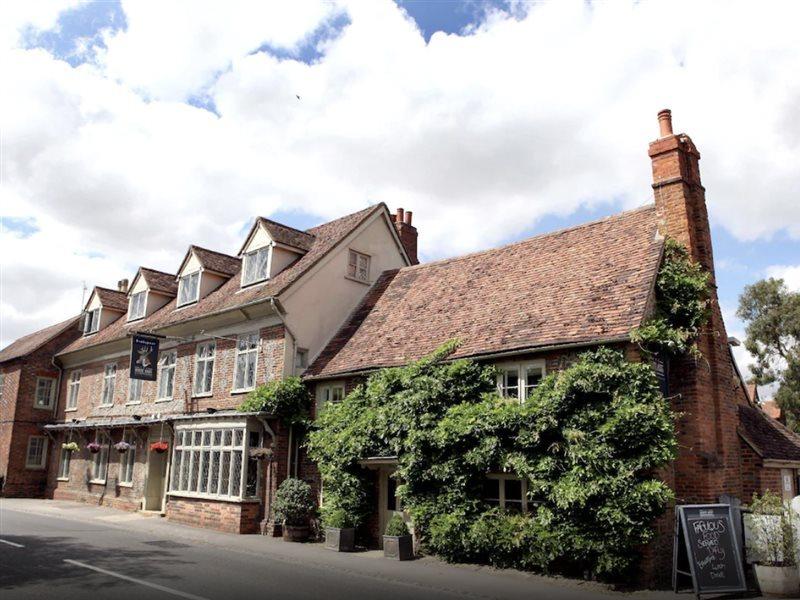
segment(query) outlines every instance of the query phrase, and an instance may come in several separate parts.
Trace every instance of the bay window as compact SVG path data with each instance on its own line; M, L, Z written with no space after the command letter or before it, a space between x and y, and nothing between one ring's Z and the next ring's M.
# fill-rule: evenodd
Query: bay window
M498 366L498 377L497 381L498 389L502 396L524 402L533 392L540 383L545 373L545 364L542 360L522 363L507 363Z

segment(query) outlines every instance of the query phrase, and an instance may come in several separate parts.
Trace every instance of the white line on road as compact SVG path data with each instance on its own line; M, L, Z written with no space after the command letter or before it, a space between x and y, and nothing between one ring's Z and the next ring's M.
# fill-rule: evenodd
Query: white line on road
M110 576L148 587L162 591L166 593L178 596L192 600L209 600L206 598L164 586L128 576L71 559L63 559L64 562L75 565L101 573Z
M0 538L0 543L2 543L15 547L20 548L24 548L25 546L24 545L9 541L1 539Z

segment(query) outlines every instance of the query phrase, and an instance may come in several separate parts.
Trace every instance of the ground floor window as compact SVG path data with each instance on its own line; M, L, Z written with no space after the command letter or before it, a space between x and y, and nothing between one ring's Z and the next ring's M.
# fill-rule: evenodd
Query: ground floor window
M248 457L249 448L261 446L261 436L259 431L247 427L246 423L220 425L215 424L191 425L177 428L173 458L170 491L174 494L226 499L238 499L257 496L260 467L259 461Z
M527 485L525 481L512 475L502 474L489 474L484 482L483 499L492 506L496 506L517 512L526 512L528 509L527 490Z
M58 479L63 480L69 480L69 475L72 454L72 450L66 450L62 449L59 462L58 473Z
M123 437L123 441L129 444L128 450L120 454L120 472L119 483L129 485L133 483L133 476L136 454L136 435L132 432L127 432Z
M44 469L46 464L47 446L47 438L43 436L30 436L28 440L28 444L26 456L26 468L31 469Z
M92 454L91 473L91 482L105 484L106 478L108 463L108 454L109 452L107 435L101 432L97 432L94 440L100 447L99 451Z

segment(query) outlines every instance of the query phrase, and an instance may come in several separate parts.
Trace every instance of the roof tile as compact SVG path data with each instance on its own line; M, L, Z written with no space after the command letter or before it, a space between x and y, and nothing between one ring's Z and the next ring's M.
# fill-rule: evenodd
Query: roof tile
M4 362L25 356L33 352L59 335L70 327L77 324L80 316L75 316L66 320L17 339L0 351L0 362Z
M758 408L747 405L739 405L739 413L740 431L746 439L756 446L762 458L776 460L800 461L800 437Z

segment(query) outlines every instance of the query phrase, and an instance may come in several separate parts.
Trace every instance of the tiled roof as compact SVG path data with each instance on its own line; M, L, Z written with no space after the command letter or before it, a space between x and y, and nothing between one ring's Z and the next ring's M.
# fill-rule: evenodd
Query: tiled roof
M69 328L76 325L80 317L76 316L22 337L13 342L0 351L0 363L25 356L33 352L56 337Z
M238 272L241 262L239 258L203 248L192 244L189 250L194 252L202 266L209 270L231 276Z
M739 405L739 414L740 432L747 441L754 445L762 458L774 460L800 461L800 437L758 408L747 405Z
M103 307L124 312L127 312L128 308L128 301L127 294L121 291L95 286L94 290L97 294Z
M139 272L144 279L149 289L169 295L173 296L177 295L177 290L178 286L175 275L143 267L140 267Z
M760 403L760 407L767 415L776 420L780 420L781 416L781 409L775 400L770 399Z
M276 242L281 243L296 248L308 251L314 243L314 237L312 234L289 227L263 217L259 217L258 222L264 226L272 239Z
M455 357L476 356L548 346L625 338L644 318L664 243L658 235L655 207L649 206L592 223L536 237L496 249L446 260L408 267L383 274L348 321L306 372L307 376L327 377L382 367L399 365L427 354L452 337L462 340Z
M125 338L130 330L145 331L155 331L173 325L205 316L238 308L255 302L264 301L277 296L288 288L369 217L379 210L387 210L385 205L381 203L308 230L314 237L314 243L305 255L264 284L241 289L240 284L240 272L237 272L219 288L195 304L176 310L176 300L174 299L148 317L128 324L124 316L93 335L80 338L61 352L63 354L93 346Z

